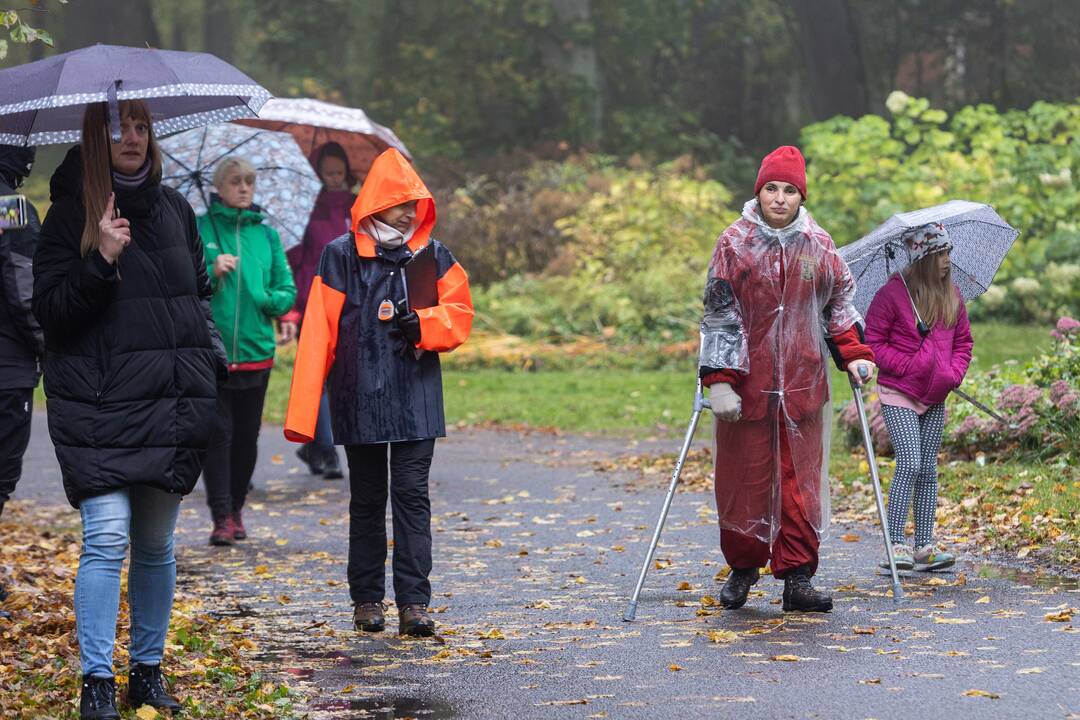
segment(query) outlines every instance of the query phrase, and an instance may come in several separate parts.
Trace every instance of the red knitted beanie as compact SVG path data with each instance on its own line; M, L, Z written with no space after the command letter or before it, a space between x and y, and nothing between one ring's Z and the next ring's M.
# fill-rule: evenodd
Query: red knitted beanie
M754 194L757 195L765 184L771 181L786 182L795 186L800 192L804 201L807 197L806 184L806 174L805 161L799 149L793 146L781 146L766 156L762 162L757 177Z

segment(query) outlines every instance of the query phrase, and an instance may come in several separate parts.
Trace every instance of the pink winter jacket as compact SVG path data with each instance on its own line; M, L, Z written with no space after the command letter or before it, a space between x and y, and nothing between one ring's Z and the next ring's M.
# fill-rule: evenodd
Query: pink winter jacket
M950 392L961 384L969 366L973 344L967 312L962 300L955 327L948 328L936 323L925 339L919 335L913 310L903 281L894 274L875 296L866 314L865 337L874 353L879 370L878 382L882 385L899 391L927 405L942 403Z

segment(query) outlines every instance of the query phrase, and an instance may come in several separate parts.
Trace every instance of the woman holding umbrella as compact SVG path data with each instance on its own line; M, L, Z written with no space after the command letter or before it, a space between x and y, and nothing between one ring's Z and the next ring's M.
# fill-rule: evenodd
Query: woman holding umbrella
M327 142L316 149L312 157L312 163L323 184L300 245L289 250L287 256L297 284L296 308L302 317L323 250L332 241L350 230L351 224L351 209L356 197L352 190L356 182L347 154L342 146L336 142ZM324 390L321 398L314 440L301 446L296 453L309 467L312 474L323 474L326 479L339 479L343 477L331 430L328 399Z
M216 381L227 373L224 349L210 313L211 288L193 211L181 196L160 184L161 160L146 102L121 100L112 114L105 102L86 106L79 146L71 150L51 180L52 205L43 226L35 258L33 310L45 333L45 380L49 425L69 502L80 510L83 526L83 548L76 580L74 601L83 678L80 710L82 719L118 718L112 665L122 566L130 540L131 558L128 591L131 619L128 703L176 710L180 704L165 691L160 668L175 586L173 535L181 498L195 487L215 415ZM120 142L110 141L110 129Z
M705 288L700 371L715 417L715 491L720 522L722 551L732 570L720 596L724 608L742 607L763 566L769 562L773 576L784 580L783 610L831 611L832 597L813 588L810 581L817 568L819 541L828 523L827 452L830 426L827 369L822 349L827 338L836 344L848 372L861 385L874 371L872 350L861 342L856 325L860 318L851 303L856 287L832 240L803 207L806 196L805 162L797 147L783 146L763 158L752 199L745 204L741 218L720 234Z
M933 541L937 495L937 461L945 420L945 399L963 380L972 356L973 342L963 297L951 278L951 236L941 223L931 223L904 231L900 238L911 264L891 277L876 294L867 312L866 337L880 363L879 392L882 414L895 451L896 469L889 491L888 524L896 569L936 570L952 566L956 556L939 549ZM905 541L905 524L914 494L915 549Z
M199 217L199 230L213 290L213 314L224 340L229 363L229 378L218 390L215 438L207 454L203 473L213 525L209 541L211 545L228 545L247 538L242 512L255 465L263 405L275 352L274 319L280 317L281 340L286 343L296 336L296 313L290 313L297 292L278 233L266 223L258 207L253 204L257 173L250 161L231 154L217 164L212 180L218 193L212 197L207 214Z

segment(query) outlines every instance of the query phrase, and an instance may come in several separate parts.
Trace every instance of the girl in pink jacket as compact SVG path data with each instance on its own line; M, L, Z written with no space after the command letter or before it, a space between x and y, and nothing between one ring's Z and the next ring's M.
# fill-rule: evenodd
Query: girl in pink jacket
M909 266L895 275L878 291L867 312L865 334L880 367L878 380L882 414L895 451L896 469L889 491L888 523L897 569L936 570L954 565L955 556L938 548L933 539L937 494L937 461L945 420L945 398L962 383L970 362L973 343L964 301L951 279L950 251L953 246L943 225L934 223L905 231L901 239L909 255ZM905 541L905 524L914 494L915 549Z

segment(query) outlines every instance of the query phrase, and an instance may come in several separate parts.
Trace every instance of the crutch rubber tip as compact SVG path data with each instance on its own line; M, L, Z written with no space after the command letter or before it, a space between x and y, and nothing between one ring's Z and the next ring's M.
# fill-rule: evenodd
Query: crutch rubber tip
M637 602L631 602L627 607L624 613L623 618L624 622L630 622L634 621L636 614Z

